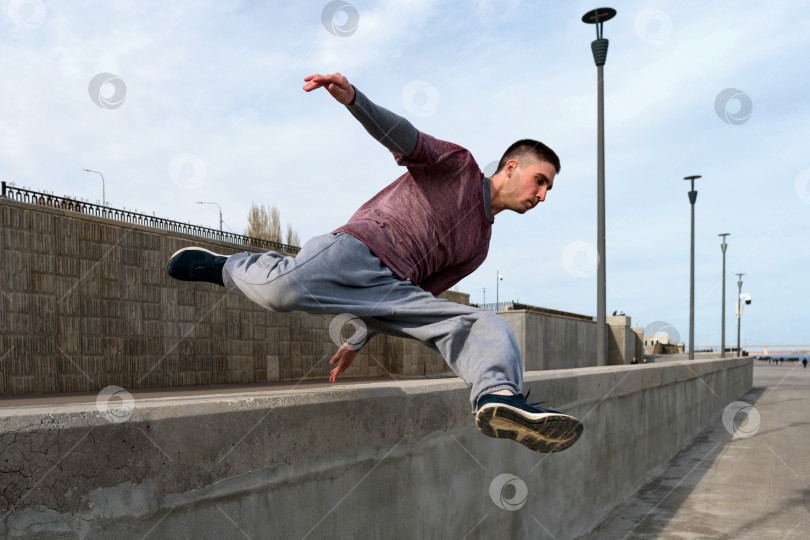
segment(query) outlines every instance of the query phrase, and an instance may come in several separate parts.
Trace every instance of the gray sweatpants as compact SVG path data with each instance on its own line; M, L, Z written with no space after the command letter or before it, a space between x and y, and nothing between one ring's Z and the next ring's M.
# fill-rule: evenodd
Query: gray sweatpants
M346 233L330 234L309 239L295 258L272 252L257 254L239 253L229 257L223 269L223 280L228 289L238 292L266 309L279 312L301 311L313 314L351 314L364 322L369 332L358 332L348 340L356 348L364 344L356 341L380 333L415 339L441 354L452 370L472 387L471 398L472 409L476 412L478 397L504 388L520 393L522 389L522 368L519 349L514 335L505 320L492 312L437 298L408 280L400 279L361 241Z

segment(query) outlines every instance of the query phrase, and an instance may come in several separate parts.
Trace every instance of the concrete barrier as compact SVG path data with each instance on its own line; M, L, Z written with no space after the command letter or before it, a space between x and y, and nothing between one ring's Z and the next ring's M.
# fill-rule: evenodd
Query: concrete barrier
M33 204L0 198L0 359L0 394L64 393L98 391L111 384L133 389L329 378L328 362L339 346L331 332L336 316L270 312L242 297L207 283L177 282L166 274L166 260L177 249L197 245L226 255L255 248ZM527 359L526 371L595 364L595 323L586 317L547 310L541 315L526 312L502 313L521 334L521 350ZM440 377L453 375L439 353L413 340L379 334L365 347L352 366L352 377ZM447 290L441 298L467 304L470 295ZM345 339L355 330L348 324Z
M408 538L571 538L591 530L616 505L654 475L728 404L752 386L752 362L748 357L627 366L610 366L527 373L526 384L532 396L583 419L584 437L571 449L557 454L536 454L513 442L490 439L477 432L469 411L467 387L458 379L390 381L303 391L293 388L225 396L138 400L130 410L102 403L0 409L0 538L238 538Z

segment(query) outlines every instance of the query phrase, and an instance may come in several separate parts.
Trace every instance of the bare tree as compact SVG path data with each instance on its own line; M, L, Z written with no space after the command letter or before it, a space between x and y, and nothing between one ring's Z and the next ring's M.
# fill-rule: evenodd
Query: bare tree
M292 229L291 225L287 224L287 231L286 244L291 246L300 247L300 240L298 232Z
M275 205L265 207L252 202L248 216L248 226L245 230L244 235L250 237L279 243L283 242L281 230L281 223L279 211ZM297 232L288 224L287 229L287 244L293 246L298 246L299 242L299 237Z
M268 231L269 216L267 211L264 206L258 205L252 202L248 216L248 227L244 230L244 235L252 238L267 239Z

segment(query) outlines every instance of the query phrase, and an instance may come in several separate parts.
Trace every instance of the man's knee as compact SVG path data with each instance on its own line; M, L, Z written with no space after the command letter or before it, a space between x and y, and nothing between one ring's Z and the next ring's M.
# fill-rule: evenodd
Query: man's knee
M298 310L302 310L305 306L306 301L309 296L303 287L284 278L280 278L262 286L261 294L262 300L261 304L267 309L278 312L285 312Z

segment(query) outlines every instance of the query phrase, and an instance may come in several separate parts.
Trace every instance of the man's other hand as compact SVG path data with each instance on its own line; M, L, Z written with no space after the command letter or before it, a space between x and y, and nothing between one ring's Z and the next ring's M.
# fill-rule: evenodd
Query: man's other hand
M330 371L330 382L335 382L338 376L344 372L351 364L358 354L348 343L344 343L330 361L330 365L338 364L335 368Z
M335 73L330 75L313 74L304 78L307 83L302 87L305 91L309 92L320 87L326 87L327 91L341 104L347 105L353 102L355 98L355 89L341 73Z

